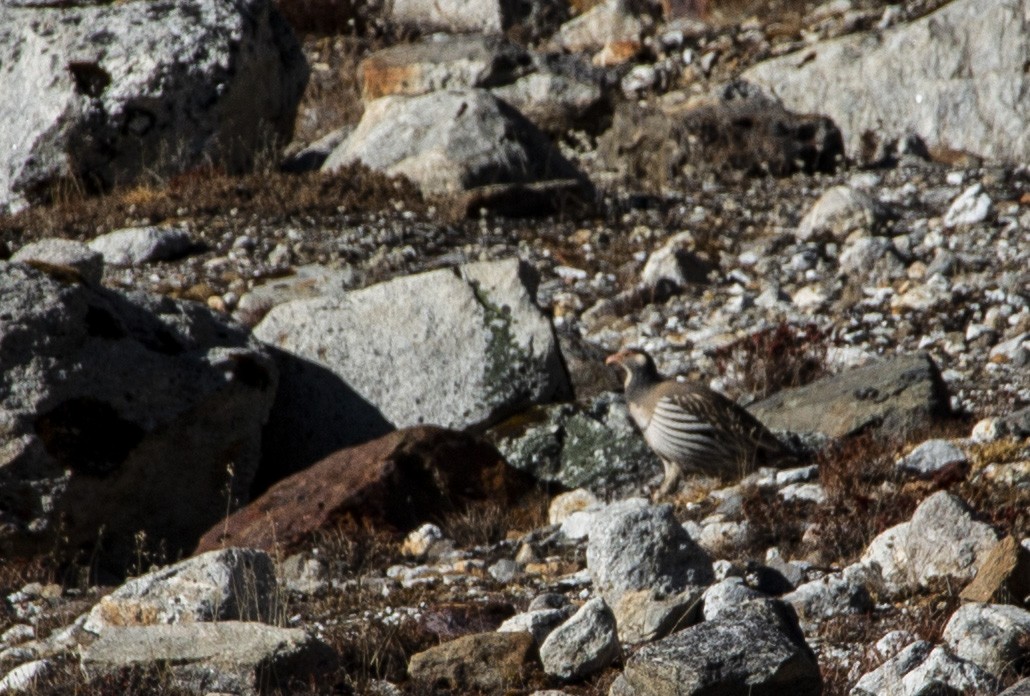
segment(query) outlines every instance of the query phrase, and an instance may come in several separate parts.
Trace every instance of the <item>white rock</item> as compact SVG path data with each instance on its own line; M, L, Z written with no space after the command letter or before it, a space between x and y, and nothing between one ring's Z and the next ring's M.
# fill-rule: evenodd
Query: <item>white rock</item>
M953 227L976 224L985 220L991 212L992 202L989 196L984 192L982 184L976 183L966 189L950 206L944 217L944 223L946 227Z
M1016 664L1027 655L1025 642L1030 636L1030 612L1017 606L1004 604L983 604L969 603L961 606L952 616L945 627L942 637L945 643L957 657L969 661L997 677L1002 677Z
M47 659L29 661L15 668L6 674L0 681L0 694L12 694L32 692L38 680L44 679L53 672L53 664Z
M825 236L842 239L858 229L869 235L881 224L885 216L884 208L863 191L847 186L834 186L823 193L800 222L795 234L801 240L808 240L816 237Z
M561 524L574 513L599 508L601 504L596 495L586 489L579 488L568 492L562 493L554 497L548 507L548 524Z
M897 461L896 465L898 469L916 474L923 477L929 477L949 466L968 464L968 458L962 450L948 440L932 439L922 443L915 448L907 455Z
M78 241L55 238L47 238L22 246L10 257L12 262L25 262L34 261L59 266L73 267L88 282L99 284L103 273L103 257L84 243Z
M150 226L117 230L97 237L89 242L89 248L101 254L105 263L112 266L132 266L157 261L173 259L186 253L192 244L188 230L182 228Z
M545 673L569 680L583 678L599 671L608 665L619 653L620 647L616 631L616 620L611 610L602 598L594 598L586 603L567 621L552 631L539 649L540 657Z
M425 523L408 534L403 543L401 549L402 554L408 556L417 558L425 556L433 544L441 541L445 538L442 531L437 525L430 523Z

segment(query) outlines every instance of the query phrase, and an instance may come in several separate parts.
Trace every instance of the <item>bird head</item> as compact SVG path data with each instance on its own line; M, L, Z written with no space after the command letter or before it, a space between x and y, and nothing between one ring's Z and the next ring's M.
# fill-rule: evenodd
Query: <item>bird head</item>
M606 365L617 366L624 371L624 384L627 389L632 385L641 385L661 381L653 359L646 353L640 350L632 349L625 349L611 355L606 360Z

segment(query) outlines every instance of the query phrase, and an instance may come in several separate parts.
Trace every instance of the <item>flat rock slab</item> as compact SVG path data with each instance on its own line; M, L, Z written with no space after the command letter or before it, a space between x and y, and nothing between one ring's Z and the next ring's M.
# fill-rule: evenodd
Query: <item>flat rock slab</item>
M158 669L170 672L173 684L196 693L219 691L246 695L266 692L270 689L305 685L311 677L324 674L334 667L335 653L330 647L299 629L280 628L260 623L227 621L223 622L116 628L107 631L83 652L81 659L82 668L89 679L136 670Z
M265 460L289 474L340 448L370 440L394 429L427 423L455 429L490 425L515 411L568 396L570 389L551 325L534 304L535 277L530 266L512 258L411 275L352 292L290 302L274 307L254 330L257 337L281 351L281 384L268 428Z
M492 693L502 693L506 687L513 686L521 681L524 667L532 658L534 642L530 633L482 633L465 636L414 655L410 661L408 671L413 680L451 689L458 693L465 693L471 690L480 690Z
M787 389L748 407L749 411L770 428L798 432L819 432L831 437L844 437L870 428L898 434L933 423L937 419L951 413L946 387L936 366L928 355L920 353L890 359L865 366L794 389Z
M986 157L1018 162L1030 159L1030 133L1024 125L1030 104L1030 81L1024 68L1030 45L1030 36L1024 31L999 31L1000 27L1025 27L1030 1L982 3L975 0L957 0L916 21L881 32L868 32L819 43L795 53L761 63L745 72L742 77L772 91L792 110L829 115L843 131L851 157L862 158L871 143L884 143L916 133L929 147L970 152Z
M328 524L346 518L365 519L409 529L428 519L435 519L441 510L459 507L466 502L488 500L507 503L525 489L527 479L506 464L496 449L466 434L425 426L399 431L358 447L342 450L298 473L279 482L252 503L212 527L200 541L197 553L219 548L224 545L254 547L271 551L278 546L290 548Z

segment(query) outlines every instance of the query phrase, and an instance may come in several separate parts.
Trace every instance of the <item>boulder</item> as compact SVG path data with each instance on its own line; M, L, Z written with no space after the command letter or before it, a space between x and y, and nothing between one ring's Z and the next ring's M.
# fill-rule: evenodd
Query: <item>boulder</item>
M231 4L212 0L187 0L158 8L149 3L74 3L43 7L0 6L0 122L12 125L0 133L0 209L21 206L44 197L63 181L81 181L89 188L131 183L145 176L166 175L213 162L235 171L249 167L258 151L266 149L273 139L288 140L308 71L298 42L270 0L246 0Z
M613 490L628 493L638 491L660 471L660 462L631 424L624 401L613 393L607 393L584 404L569 403L537 407L512 417L491 429L486 435L498 448L512 466L528 473L539 481L558 484L566 488L585 488L598 492Z
M821 694L822 685L818 662L794 623L792 627L790 617L777 614L772 603L759 600L750 602L721 614L718 618L692 626L642 648L628 659L623 673L612 686L609 696L629 696L639 694L659 696L701 696L705 694L748 694L752 696L770 696L789 693L801 696Z
M910 521L891 527L872 540L861 558L863 564L877 569L884 582L884 588L890 595L928 586L944 581L964 584L974 577L998 541L997 535L989 525L974 520L968 508L960 498L946 491L940 491L925 499L917 508Z
M160 669L169 679L171 685L192 693L228 692L245 696L268 693L270 689L292 690L309 684L312 679L329 673L336 665L336 656L332 648L300 629L287 629L254 622L223 621L186 624L160 625L113 628L105 631L97 641L82 651L81 666L88 680Z
M140 293L124 293L85 284L51 266L52 275L19 263L0 263L0 504L0 546L19 554L53 549L59 534L61 554L98 553L100 564L118 573L134 556L163 548L171 557L193 547L202 532L248 498L261 452L262 431L277 385L277 370L268 353L239 326L225 321L203 306Z
M923 442L896 463L897 468L904 472L911 473L924 478L931 478L948 468L965 467L970 463L964 451L951 442L941 439L931 439Z
M607 666L618 656L620 649L616 628L615 616L602 598L594 598L585 603L573 616L551 632L539 649L541 662L546 673L564 680L578 680L595 673Z
M831 121L821 117L800 115L787 110L776 100L761 94L754 86L733 82L700 98L687 91L670 92L644 107L633 100L621 104L615 111L611 128L598 139L598 157L605 167L637 185L653 188L667 185L688 173L701 169L730 170L787 175L797 171L833 171L843 151L839 133Z
M211 527L199 542L197 554L228 545L253 547L270 551L277 548L291 549L330 523L336 524L349 518L410 530L428 519L437 519L441 510L460 509L469 502L490 500L499 505L511 503L526 487L525 477L510 469L496 449L466 434L428 426L422 426L395 432L360 446L342 450L279 482L247 506Z
M749 411L770 428L798 432L818 432L837 438L869 429L875 429L889 433L900 434L929 425L951 412L946 387L935 364L927 354L919 353L889 359L853 369L838 375L824 378L803 387L786 389L748 407Z
M513 107L482 89L448 89L415 96L387 96L369 103L356 129L325 161L321 170L333 172L353 162L361 162L372 169L392 175L403 175L415 182L426 195L451 195L485 186L530 184L536 182L560 180L584 180L580 172L562 156L540 131Z
M822 237L842 240L857 231L867 234L875 234L889 215L887 209L865 192L845 185L837 185L825 191L809 210L802 219L796 231L797 239L806 240Z
M466 693L472 690L480 690L492 693L502 693L504 689L521 681L523 669L532 658L533 638L527 633L479 633L461 637L412 656L407 670L414 681L427 683L436 687L443 686L458 693Z
M628 499L608 506L597 514L587 547L586 560L595 587L613 610L618 623L620 641L632 643L659 638L674 628L691 622L704 587L714 579L711 560L675 519L670 505L653 506L640 499Z
M188 229L165 226L148 226L117 230L94 238L89 244L89 248L101 254L105 263L112 266L133 266L151 262L174 259L185 255L193 245Z
M959 594L964 601L987 603L994 602L1030 605L1030 549L1021 545L1013 536L1008 536L996 544L989 552L972 581Z
M1025 32L999 32L997 27L1020 26L1030 8L1026 1L984 4L975 0L957 0L918 20L886 30L856 34L811 45L795 53L765 61L744 72L743 77L775 93L790 110L826 114L837 123L844 135L850 156L860 159L873 158L887 142L901 141L914 133L933 149L970 152L983 157L1019 162L1030 159L1030 134L1025 127L1025 115L1030 105L1030 79L1024 69L1030 38ZM992 104L985 114L977 105Z
M996 689L996 680L974 664L955 657L944 647L935 648L927 641L917 641L907 647L876 669L862 676L851 691L852 696L930 696L943 693L994 693Z
M359 290L274 306L253 331L257 337L278 349L282 380L268 428L265 458L280 476L296 471L342 447L365 442L395 429L427 423L457 429L488 426L528 406L563 398L569 394L568 381L551 327L534 303L536 279L530 267L515 259L482 263L407 276Z
M971 603L963 605L952 615L944 629L942 639L956 657L969 661L996 677L1002 677L1014 672L1019 674L1030 660L1026 642L1030 637L1030 611L1012 605Z
M275 568L270 557L263 550L230 548L206 553L130 580L102 598L91 610L82 628L91 633L100 634L110 627L139 626L234 620L273 622L277 608Z

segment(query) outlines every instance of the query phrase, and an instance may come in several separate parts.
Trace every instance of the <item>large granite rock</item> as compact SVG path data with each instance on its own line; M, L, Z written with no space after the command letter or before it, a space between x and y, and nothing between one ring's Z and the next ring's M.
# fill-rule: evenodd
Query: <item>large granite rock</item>
M475 690L491 693L501 693L521 680L524 667L532 659L533 639L528 633L513 633L504 632L471 634L442 644L412 656L409 665L409 673L414 681L448 688L457 693L468 693Z
M0 131L0 207L19 207L46 195L53 187L73 179L94 188L129 183L145 175L170 174L213 161L235 171L250 165L256 153L276 137L287 141L308 73L298 41L269 0L243 0L234 4L211 0L189 0L171 3L130 2L105 4L75 3L35 7L0 5L0 122L7 124Z
M868 429L875 429L898 434L933 423L935 419L951 413L946 387L936 366L927 354L901 356L864 366L796 388L784 390L747 408L770 428L802 432L820 432L832 437L841 437Z
M98 553L101 564L117 570L138 553L164 548L171 556L193 547L202 532L246 499L259 462L262 426L268 415L277 384L277 369L268 354L240 326L228 323L200 305L137 293L124 294L80 282L80 276L51 266L51 275L26 265L0 262L0 546L7 552L30 553L59 546L63 553Z
M974 0L957 0L918 20L885 31L862 33L819 43L798 52L761 63L745 72L743 77L775 93L792 110L827 114L842 129L850 155L857 158L874 154L881 144L915 134L933 149L968 151L981 156L1018 162L1030 159L1030 133L1024 125L1030 104L1030 79L1026 72L1026 57L1030 48L1030 34L1019 29L1001 30L1005 27L1025 27L1030 7L1030 0L985 3Z
M265 461L275 466L280 476L297 470L342 447L368 441L396 427L431 424L457 429L488 425L530 405L562 398L569 393L568 382L551 326L534 304L535 279L529 266L514 259L406 276L357 291L277 305L254 330L255 336L280 349L282 380L268 431Z

